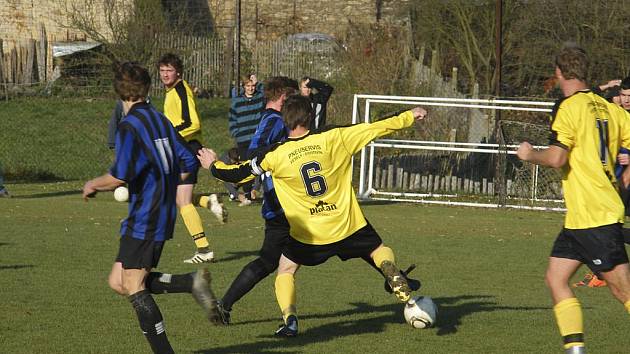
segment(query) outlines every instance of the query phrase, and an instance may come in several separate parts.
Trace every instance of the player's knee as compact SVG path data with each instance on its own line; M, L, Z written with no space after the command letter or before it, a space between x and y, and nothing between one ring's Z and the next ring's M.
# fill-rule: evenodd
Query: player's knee
M110 275L108 279L108 284L111 289L120 295L126 295L121 279L114 277Z

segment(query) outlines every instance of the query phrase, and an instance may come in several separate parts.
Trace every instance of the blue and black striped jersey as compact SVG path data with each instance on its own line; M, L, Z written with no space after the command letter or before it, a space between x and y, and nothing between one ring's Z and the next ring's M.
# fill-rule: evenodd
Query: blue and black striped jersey
M252 157L258 152L276 143L281 142L287 139L288 133L280 112L267 108L261 114L261 120L251 141L248 152L248 157ZM270 175L266 174L261 176L263 191L263 204L261 210L262 216L267 220L273 219L277 216L284 214L279 202L274 188L273 181Z
M163 241L172 238L177 212L175 201L177 185L180 179L180 173L191 171L199 166L197 159L187 148L186 143L167 118L152 106L145 103L138 103L133 106L127 115L119 124L116 139L116 159L110 169L110 174L128 184L130 195L128 216L121 225L121 235L143 240Z

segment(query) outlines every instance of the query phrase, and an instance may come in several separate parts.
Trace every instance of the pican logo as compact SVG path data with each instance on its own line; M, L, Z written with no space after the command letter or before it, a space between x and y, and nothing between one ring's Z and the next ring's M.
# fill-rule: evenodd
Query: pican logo
M336 210L337 208L336 204L332 203L330 204L322 200L319 201L319 202L315 204L313 208L310 208L310 214L313 215L323 212Z

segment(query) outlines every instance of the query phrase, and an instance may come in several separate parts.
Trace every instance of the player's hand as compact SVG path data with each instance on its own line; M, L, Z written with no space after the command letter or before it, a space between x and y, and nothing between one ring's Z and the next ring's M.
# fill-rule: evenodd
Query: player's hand
M92 181L88 181L84 186L82 192L82 196L83 198L86 202L90 199L88 198L93 198L96 196L97 190L92 187Z
M217 159L217 155L212 149L204 148L198 151L197 157L199 160L203 168L208 169L212 166L212 165Z
M607 83L603 85L599 86L600 90L604 91L605 90L616 86L620 86L622 80L618 79L614 79L616 80L611 80Z
M255 74L251 74L249 78L255 86L257 84L258 80L257 81L257 76Z
M534 150L533 149L532 145L528 142L522 142L519 146L518 150L517 151L517 155L520 159L524 161L528 161L530 153Z
M419 121L425 118L427 114L427 112L424 108L420 107L416 107L411 110L411 111L416 121Z

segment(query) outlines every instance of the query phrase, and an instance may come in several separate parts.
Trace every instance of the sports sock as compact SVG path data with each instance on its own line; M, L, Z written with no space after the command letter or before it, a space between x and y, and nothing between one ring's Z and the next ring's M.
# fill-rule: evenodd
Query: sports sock
M162 315L157 305L147 289L146 289L129 296L128 298L136 312L139 321L140 327L149 343L154 353L167 354L175 353L167 338Z
M630 315L630 300L629 300L625 302L624 305L625 308Z
M199 206L203 207L204 208L208 208L209 202L209 197L207 196L201 196L199 199Z
M191 293L193 281L194 273L180 274L175 275L166 273L154 272L150 272L145 281L145 286L151 293L155 294L178 293Z
M395 264L395 257L392 249L388 247L384 246L378 249L373 253L372 257L375 263L380 269L383 261L388 261L393 264Z
M180 208L180 213L186 226L198 249L209 248L209 243L204 232L201 219L196 209L191 203Z
M577 298L568 298L557 303L553 308L559 329L564 341L564 348L568 349L572 347L584 347L583 320L581 307Z
M231 311L233 305L252 289L263 279L274 271L269 272L260 258L257 259L249 263L245 266L234 280L226 292L221 301L226 310Z
M277 275L275 282L275 290L277 301L283 314L283 318L286 322L287 317L291 315L297 316L296 307L296 297L294 275L289 273L283 273Z

